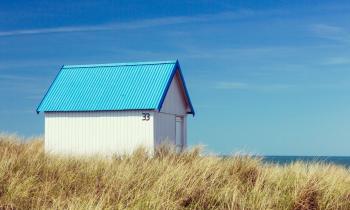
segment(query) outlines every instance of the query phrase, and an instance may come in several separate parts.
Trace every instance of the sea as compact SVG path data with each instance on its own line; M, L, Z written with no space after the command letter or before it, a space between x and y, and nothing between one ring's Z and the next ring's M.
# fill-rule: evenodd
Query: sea
M350 156L261 156L264 162L269 163L282 164L280 165L287 164L297 161L301 161L310 163L317 162L321 162L326 163L339 165L343 166L348 167L350 168Z

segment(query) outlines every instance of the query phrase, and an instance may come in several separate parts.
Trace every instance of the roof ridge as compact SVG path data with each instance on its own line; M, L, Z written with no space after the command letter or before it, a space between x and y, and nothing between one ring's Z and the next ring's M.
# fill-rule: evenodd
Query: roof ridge
M158 61L140 62L136 62L118 63L112 63L98 64L72 65L63 65L63 68L88 68L101 67L105 67L122 66L130 66L147 65L151 65L168 64L174 64L178 61L176 60L170 60L168 61Z

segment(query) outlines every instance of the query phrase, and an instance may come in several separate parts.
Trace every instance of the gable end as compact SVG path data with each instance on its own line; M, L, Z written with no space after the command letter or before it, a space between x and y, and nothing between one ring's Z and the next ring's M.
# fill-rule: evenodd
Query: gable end
M187 113L188 114L192 114L194 117L195 113L188 93L186 86L181 70L180 66L178 61L176 61L176 65L175 65L173 70L166 87L165 91L163 93L162 98L158 106L158 111L161 111L163 107L164 103L165 100L171 86L172 82L177 82L176 80L178 80L178 83L180 89L182 89L181 94L185 95L184 96L183 98L184 100L186 105L185 105Z

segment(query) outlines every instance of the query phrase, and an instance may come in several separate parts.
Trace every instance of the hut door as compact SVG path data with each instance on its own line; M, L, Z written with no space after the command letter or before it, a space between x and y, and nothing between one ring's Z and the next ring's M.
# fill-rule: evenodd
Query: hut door
M181 117L176 117L176 143L175 141L176 147L177 149L181 150L183 146L183 118Z

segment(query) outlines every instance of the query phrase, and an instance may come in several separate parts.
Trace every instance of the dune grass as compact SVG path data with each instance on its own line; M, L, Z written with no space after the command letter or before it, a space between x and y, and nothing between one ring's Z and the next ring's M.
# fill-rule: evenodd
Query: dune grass
M247 209L251 210L260 209L290 209L294 210L319 209L350 209L350 170L344 167L329 164L315 163L310 164L299 162L283 166L264 164L261 160L246 156L234 156L230 158L222 158L214 156L202 156L198 148L179 154L173 152L171 148L164 146L157 151L154 157L149 157L146 152L140 149L130 156L118 157L111 159L105 159L97 157L82 158L64 157L44 155L42 139L34 139L28 143L20 143L20 139L16 136L0 135L0 209Z

